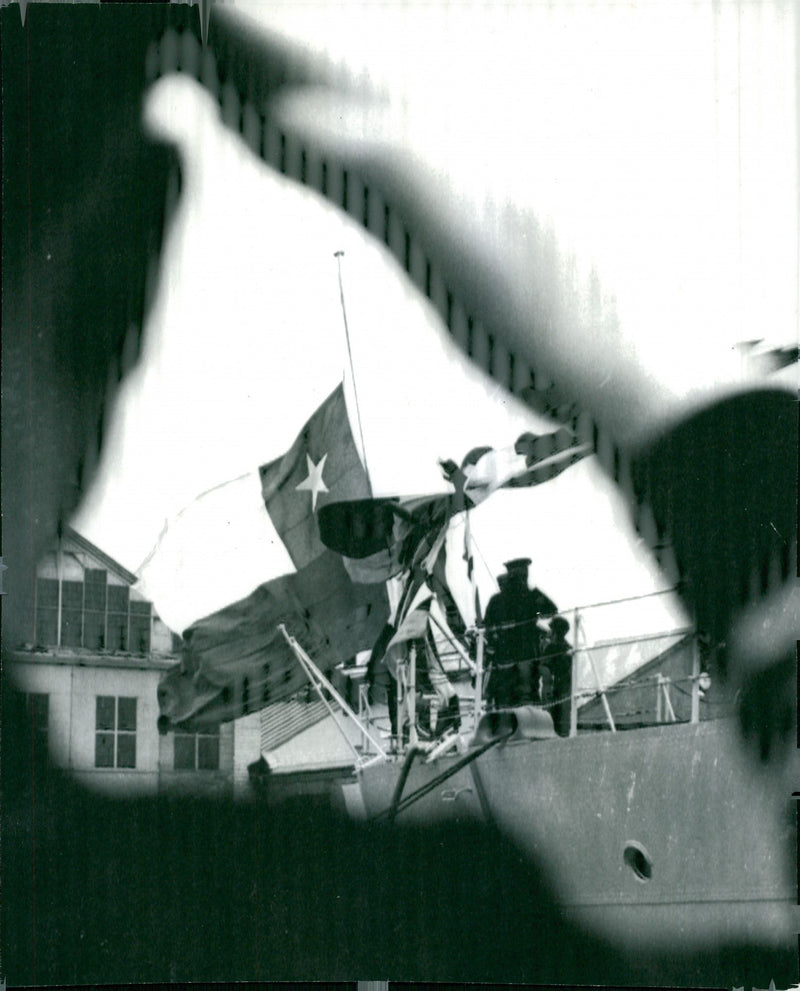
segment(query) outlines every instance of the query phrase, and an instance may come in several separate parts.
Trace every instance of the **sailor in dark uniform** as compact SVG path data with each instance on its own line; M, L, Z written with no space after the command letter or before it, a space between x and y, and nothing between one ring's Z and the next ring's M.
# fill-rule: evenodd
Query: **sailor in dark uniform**
M516 688L516 669L512 662L506 662L506 643L508 639L507 630L503 627L508 609L508 600L507 589L509 575L503 574L497 576L499 591L489 601L485 614L486 646L485 663L488 674L486 686L486 702L492 707L503 707L511 704L512 689ZM511 671L514 667L514 676L512 680Z
M500 590L488 603L485 618L487 637L487 666L490 672L486 695L490 703L499 708L540 701L538 691L538 663L544 644L545 631L538 625L539 616L553 616L557 610L554 603L538 589L528 588L528 570L531 559L521 558L506 562L506 574L498 578Z
M561 736L569 736L570 714L570 699L572 684L572 648L566 638L570 623L562 617L556 616L550 622L549 633L544 649L541 668L550 672L552 683L552 697L556 703L550 709L556 731Z

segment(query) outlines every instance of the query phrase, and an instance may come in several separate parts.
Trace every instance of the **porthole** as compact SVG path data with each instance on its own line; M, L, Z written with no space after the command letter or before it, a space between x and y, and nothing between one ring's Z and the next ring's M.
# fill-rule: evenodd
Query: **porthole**
M644 882L651 880L653 871L652 859L644 846L636 841L628 841L624 847L623 858L625 864L631 869L638 880Z

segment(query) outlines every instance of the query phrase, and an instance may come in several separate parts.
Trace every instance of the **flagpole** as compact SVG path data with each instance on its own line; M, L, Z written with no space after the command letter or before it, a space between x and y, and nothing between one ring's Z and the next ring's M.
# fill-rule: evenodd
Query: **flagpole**
M364 467L370 494L373 492L368 465L359 403L352 354L343 287L341 259L344 255L344 251L340 250L333 253L337 261L338 280L340 292L340 298L352 381L361 446L364 460Z

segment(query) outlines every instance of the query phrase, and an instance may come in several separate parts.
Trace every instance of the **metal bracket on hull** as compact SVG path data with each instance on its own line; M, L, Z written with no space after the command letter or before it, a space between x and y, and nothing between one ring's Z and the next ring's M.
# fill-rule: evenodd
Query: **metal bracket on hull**
M510 738L514 741L521 740L542 740L555 738L556 734L554 728L552 716L544 709L529 705L512 708L495 710L482 716L476 727L472 744L480 745L497 738Z
M447 769L402 799L402 793L414 760L419 751L415 749L410 750L407 756L390 806L376 815L374 819L387 818L389 822L393 822L397 815L422 798L465 767L471 764L488 750L509 739L511 732L496 737L465 756Z

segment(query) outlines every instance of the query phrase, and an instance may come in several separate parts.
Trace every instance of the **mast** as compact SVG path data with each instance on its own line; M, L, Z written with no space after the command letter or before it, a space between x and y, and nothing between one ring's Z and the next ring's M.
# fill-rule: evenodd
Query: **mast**
M340 298L351 377L353 388L360 439L365 471L370 495L373 494L371 479L368 466L366 448L364 440L363 428L357 389L346 310L342 276L342 259L344 255L344 250L338 250L333 254L337 261L338 282L340 293Z

